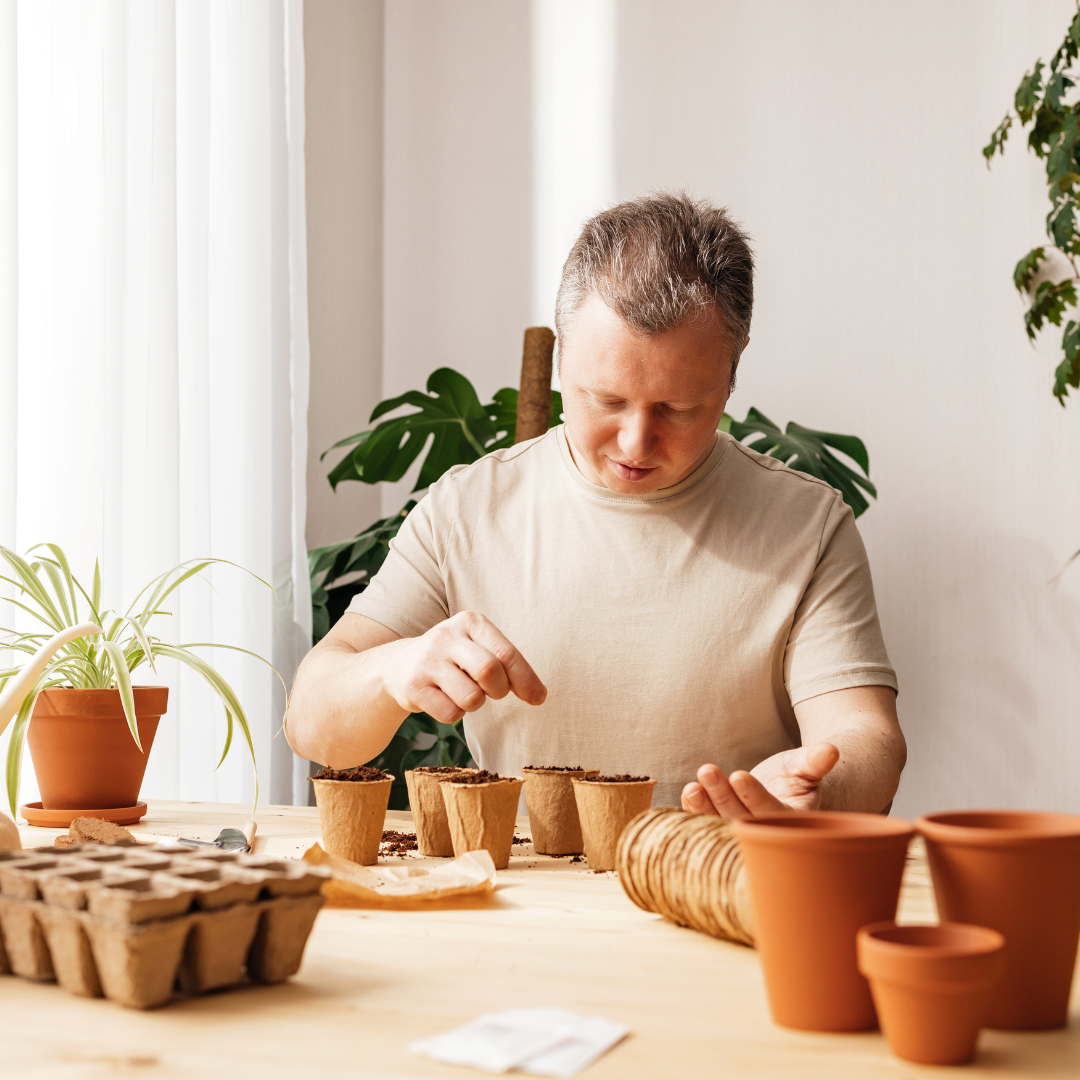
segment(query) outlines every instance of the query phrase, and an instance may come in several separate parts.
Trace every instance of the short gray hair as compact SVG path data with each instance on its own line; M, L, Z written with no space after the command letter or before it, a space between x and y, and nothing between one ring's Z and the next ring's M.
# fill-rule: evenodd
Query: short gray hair
M747 234L729 215L727 210L683 193L658 193L636 198L599 213L586 222L565 263L556 302L555 323L560 342L576 311L590 293L594 293L629 325L648 335L680 326L698 312L714 304L722 317L731 350L731 385L734 390L736 366L749 338L753 301L754 259Z

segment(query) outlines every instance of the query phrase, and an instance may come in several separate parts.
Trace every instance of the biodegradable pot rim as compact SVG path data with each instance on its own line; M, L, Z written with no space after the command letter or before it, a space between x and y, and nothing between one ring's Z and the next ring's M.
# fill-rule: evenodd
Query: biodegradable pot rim
M448 779L452 774L463 773L474 773L480 770L470 767L461 767L453 766L449 767L433 766L417 766L411 769L404 770L404 775L411 773L419 773L425 775L443 776Z
M648 784L655 786L659 781L654 778L648 778L643 780L627 781L610 781L597 778L595 779L571 777L573 784L583 784L598 788L611 787L640 787Z
M927 841L984 848L1080 841L1080 816L1060 812L1013 810L963 810L941 812L919 816L914 823L915 828ZM994 825L985 819L1009 819L1013 824Z
M576 774L585 774L592 770L584 768L579 769L573 768L549 767L522 766L522 772L533 773L540 773L564 776L567 776L572 779L576 778Z
M738 839L773 846L814 846L818 848L852 850L859 843L877 844L889 840L910 842L916 833L914 825L903 819L849 811L787 811L763 815L753 818L731 820L732 830Z
M480 783L456 783L453 777L449 776L439 781L440 784L448 784L456 787L465 788L489 788L497 786L504 783L512 783L523 784L523 779L514 777L502 777L497 780L484 781Z
M392 774L387 774L383 778L368 780L334 780L326 778L309 777L313 784L327 784L340 785L351 788L366 785L392 782L397 778Z
M969 923L943 922L936 924L898 924L894 919L870 924L859 929L857 936L860 954L860 969L874 965L864 963L863 950L899 962L968 959L975 961L1003 952L1007 938L1001 933L991 928ZM920 942L916 941L890 940L889 933L900 937L925 935L932 938L936 933L950 940ZM879 974L863 971L870 978L883 978ZM985 982L984 977L972 978L971 982ZM885 981L897 981L893 976Z

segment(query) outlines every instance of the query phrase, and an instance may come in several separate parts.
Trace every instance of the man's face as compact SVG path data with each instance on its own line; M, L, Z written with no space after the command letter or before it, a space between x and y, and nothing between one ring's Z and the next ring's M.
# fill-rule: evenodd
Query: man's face
M560 375L567 428L576 464L589 481L620 493L649 493L678 484L708 456L729 395L731 355L719 314L713 307L673 329L647 337L628 325L595 294L591 294L577 311L560 342Z

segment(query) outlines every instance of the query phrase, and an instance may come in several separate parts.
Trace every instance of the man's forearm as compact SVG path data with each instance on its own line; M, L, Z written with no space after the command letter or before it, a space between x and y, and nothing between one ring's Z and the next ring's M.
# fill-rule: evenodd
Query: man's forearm
M324 641L305 658L298 671L292 690L286 732L290 746L301 756L335 768L348 768L371 760L385 748L407 714L385 691L380 669L386 658L383 650L393 649L399 642L392 642L359 652L342 643Z
M857 811L875 813L883 811L892 803L906 760L906 745L901 732L897 729L851 730L828 739L841 752L839 761L821 783L821 809Z

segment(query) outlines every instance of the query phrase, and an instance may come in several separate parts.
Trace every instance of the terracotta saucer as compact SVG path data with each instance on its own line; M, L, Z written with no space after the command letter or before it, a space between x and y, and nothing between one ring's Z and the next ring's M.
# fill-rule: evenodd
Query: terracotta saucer
M25 804L19 808L19 812L26 820L29 825L50 828L68 828L74 819L81 817L93 817L120 825L136 824L147 812L147 804L141 801L133 806L108 809L64 810L45 810L40 801Z

